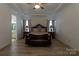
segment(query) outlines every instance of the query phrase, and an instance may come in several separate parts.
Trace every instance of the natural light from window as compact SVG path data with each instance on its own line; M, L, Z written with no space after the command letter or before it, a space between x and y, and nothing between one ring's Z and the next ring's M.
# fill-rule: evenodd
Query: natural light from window
M29 26L28 21L27 19L26 21L26 25L24 26Z
M15 15L11 15L12 18L10 19L12 19L11 22L12 23L16 23L16 16Z

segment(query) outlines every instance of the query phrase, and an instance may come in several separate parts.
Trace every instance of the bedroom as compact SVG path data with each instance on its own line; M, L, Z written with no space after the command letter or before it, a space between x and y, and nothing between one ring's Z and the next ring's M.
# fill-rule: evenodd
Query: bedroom
M79 38L79 36L78 36L79 33L78 32L79 29L78 24L79 24L78 22L79 20L78 20L79 19L79 16L78 16L79 15L79 4L64 4L64 3L55 3L55 4L54 3L44 3L44 4L42 3L40 5L42 7L40 9L36 9L34 7L36 5L35 3L23 3L21 4L21 3L17 4L17 3L12 4L10 3L10 4L8 4L6 3L6 4L0 4L0 15L2 16L0 18L1 20L0 20L0 23L1 25L0 26L1 28L0 29L1 33L0 33L0 39L1 41L0 41L0 47L2 50L0 51L0 55L66 55L63 53L64 49L67 50L68 52L66 52L67 55L78 55L77 52L74 53L73 52L77 50L78 51L79 50L79 47L78 46L79 44L78 43L79 43L78 38ZM16 16L16 27L18 28L16 30L17 30L17 33L16 34L17 34L17 40L15 40L14 42L11 42L11 39L13 39L11 38L11 15L13 14L14 15ZM25 44L25 43L29 43L27 42L27 38L29 42L31 42L31 43L34 42L35 45L37 45L37 44L42 44L43 45L43 44L47 44L48 43L49 44L49 41L51 43L49 47L28 47L28 44ZM5 19L8 20L5 22ZM45 37L43 34L45 34L46 33ZM69 48L70 48L71 51L69 51ZM39 40L35 40L35 39L39 39ZM12 46L8 46L8 45L12 45ZM5 49L2 49L3 48L6 47ZM69 53L72 52L72 54ZM38 2L37 4L39 4ZM73 20L72 22L71 20ZM50 26L52 24L52 26ZM25 25L27 25L26 27ZM42 36L40 34L42 34ZM56 34L56 36L54 36ZM36 35L35 37L34 35ZM41 37L40 39L39 37ZM32 38L34 38L34 40ZM57 41L56 39L58 39ZM31 41L29 41L30 39ZM37 43L36 41L38 41ZM8 46L7 48L6 46ZM68 47L69 45L70 47ZM70 47L72 47L71 49ZM74 49L72 49L73 47ZM25 22L25 23L22 22ZM41 40L42 37L42 40ZM47 41L46 38L47 38ZM39 43L42 42L42 43ZM71 50L74 50L74 51ZM74 20L74 19L76 19ZM51 21L51 20L53 20ZM28 30L28 29L30 29ZM39 29L37 30L37 29ZM42 32L42 31L44 31ZM55 31L57 31L55 32ZM7 35L7 34L9 34ZM23 38L25 38L23 39ZM53 40L51 41L51 40ZM62 42L64 42L62 43ZM63 44L63 43L65 43ZM26 50L27 49L27 51ZM59 51L59 50L61 50ZM27 20L27 21L26 20ZM25 23L26 23L26 24ZM52 27L52 28L51 28ZM43 29L42 28L43 28ZM49 28L50 28L50 29ZM41 30L42 29L42 30ZM37 32L36 32L37 31ZM39 32L38 31L39 31ZM60 42L61 41L61 42ZM36 42L36 43L35 42Z

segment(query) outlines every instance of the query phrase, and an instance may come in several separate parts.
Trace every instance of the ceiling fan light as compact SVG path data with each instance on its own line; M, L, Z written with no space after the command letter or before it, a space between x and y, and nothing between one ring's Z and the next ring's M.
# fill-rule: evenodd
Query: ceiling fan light
M33 6L36 8L34 9L39 9L41 7L38 5Z

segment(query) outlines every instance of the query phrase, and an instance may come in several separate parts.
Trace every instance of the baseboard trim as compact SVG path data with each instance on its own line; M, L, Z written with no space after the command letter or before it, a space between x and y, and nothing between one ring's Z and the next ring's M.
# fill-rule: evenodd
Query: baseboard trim
M2 48L0 48L0 51L12 45L10 44L7 45Z
M72 47L62 42L63 41L56 39L58 38L54 38L63 44L64 45L68 47L74 49Z

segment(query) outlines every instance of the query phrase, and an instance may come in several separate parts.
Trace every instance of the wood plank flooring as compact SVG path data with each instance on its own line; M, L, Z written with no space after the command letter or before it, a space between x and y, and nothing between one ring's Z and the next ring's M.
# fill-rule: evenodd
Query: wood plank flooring
M57 40L55 39L52 40L52 45L49 47L30 47L24 43L24 39L20 40L14 40L11 45L5 48L0 51L0 56L58 56L71 55L79 55L79 54L75 53L77 52L72 52L70 55L70 52L65 50L70 48L69 47L63 44Z

